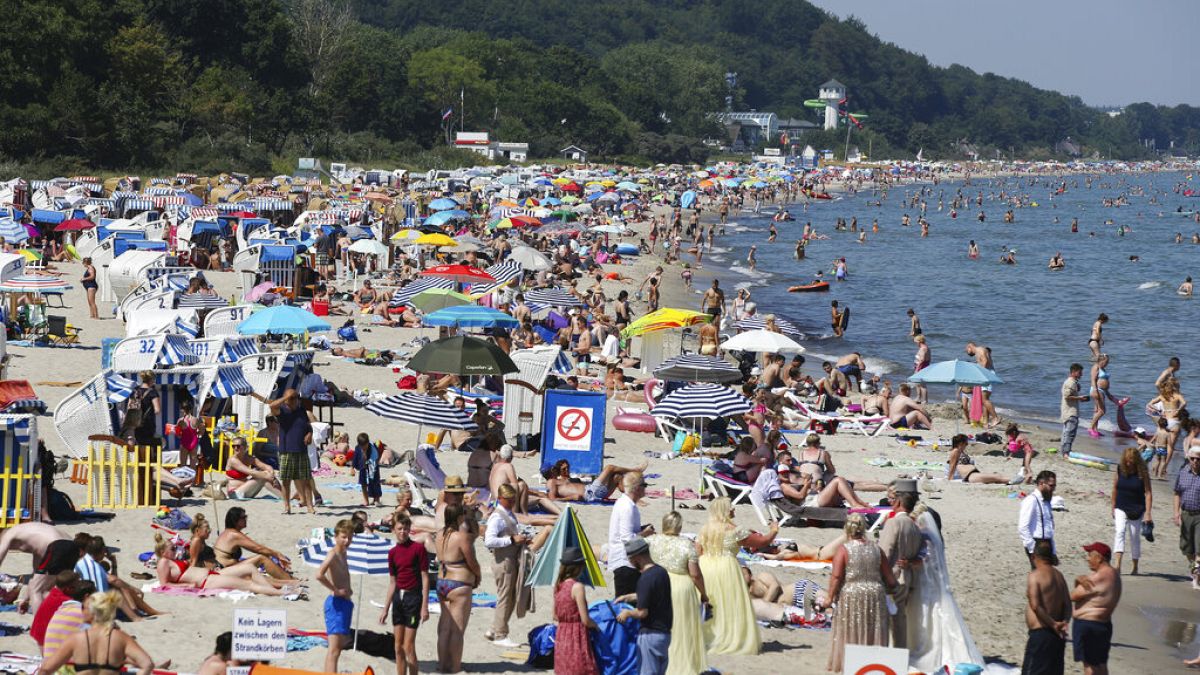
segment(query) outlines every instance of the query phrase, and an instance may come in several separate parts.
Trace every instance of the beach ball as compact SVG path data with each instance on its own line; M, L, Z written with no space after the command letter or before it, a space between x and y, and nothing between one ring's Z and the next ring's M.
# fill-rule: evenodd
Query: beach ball
M333 463L339 466L345 466L347 462L347 456L344 454L338 454L333 457Z

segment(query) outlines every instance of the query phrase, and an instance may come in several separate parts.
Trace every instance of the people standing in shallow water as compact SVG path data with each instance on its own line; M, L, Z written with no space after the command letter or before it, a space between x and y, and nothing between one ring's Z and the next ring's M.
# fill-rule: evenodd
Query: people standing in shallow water
M1060 270L1065 268L1065 262L1060 251L1056 253L1050 260L1048 266L1049 270Z
M975 241L971 240L968 246L968 258L973 260L978 259L979 255L979 249Z

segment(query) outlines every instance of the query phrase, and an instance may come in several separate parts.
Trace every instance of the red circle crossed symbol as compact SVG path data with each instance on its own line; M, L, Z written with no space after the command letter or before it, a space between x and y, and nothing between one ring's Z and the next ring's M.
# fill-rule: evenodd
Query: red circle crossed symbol
M560 413L557 422L558 433L567 441L577 441L586 437L590 432L590 419L584 410L576 408L569 408Z

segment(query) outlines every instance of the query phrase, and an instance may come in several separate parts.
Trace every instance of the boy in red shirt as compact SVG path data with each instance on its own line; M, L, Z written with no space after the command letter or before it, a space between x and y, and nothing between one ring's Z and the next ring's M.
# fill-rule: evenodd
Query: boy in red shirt
M386 623L388 611L392 608L392 623L394 628L397 674L418 675L418 667L415 643L418 626L429 618L428 597L431 585L428 554L424 545L410 538L411 520L407 514L397 513L394 518L393 529L397 542L390 552L388 558L390 580L386 604L380 617L380 624Z

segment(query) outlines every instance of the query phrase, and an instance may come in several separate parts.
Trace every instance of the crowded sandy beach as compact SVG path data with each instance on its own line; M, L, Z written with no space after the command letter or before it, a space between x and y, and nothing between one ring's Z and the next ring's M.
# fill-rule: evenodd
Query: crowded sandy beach
M426 175L363 172L340 181L234 175L13 180L0 186L8 209L0 265L9 331L3 394L8 473L0 544L4 669L35 673L92 655L90 673L120 667L208 675L246 664L229 653L235 610L286 610L288 648L272 666L316 672L668 672L841 672L856 645L901 648L908 673L1178 672L1197 657L1196 566L1200 552L1200 429L1185 413L1194 358L1189 343L1169 344L1154 372L1122 372L1121 389L1109 395L1109 361L1123 355L1101 305L1064 307L1083 332L1058 336L1071 355L1020 378L1034 409L1055 410L1048 420L995 404L1012 376L981 337L931 329L935 298L890 299L887 316L847 305L837 286L857 284L853 247L939 237L951 218L1032 221L1030 202L1073 189L1080 200L1145 199L1124 181L1143 178L1157 188L1159 217L1186 233L1199 226L1169 212L1195 185L1190 164L895 164L810 170L781 165L473 167ZM868 203L911 203L912 222L848 223L847 208ZM861 353L855 335L899 327L910 354ZM128 492L98 488L121 471L100 454L143 464ZM755 237L753 247L713 258L735 236ZM799 269L807 257L822 259L820 277ZM767 304L765 286L795 292ZM1125 384L1155 391L1129 402ZM1038 221L1065 234L1075 223ZM981 257L956 238L963 260Z

